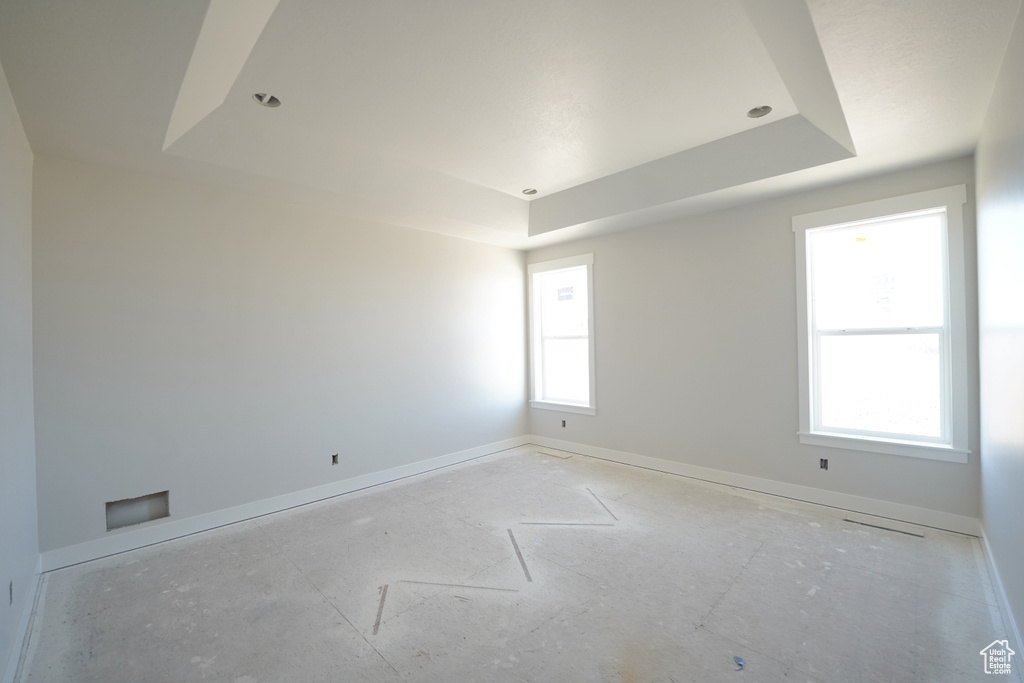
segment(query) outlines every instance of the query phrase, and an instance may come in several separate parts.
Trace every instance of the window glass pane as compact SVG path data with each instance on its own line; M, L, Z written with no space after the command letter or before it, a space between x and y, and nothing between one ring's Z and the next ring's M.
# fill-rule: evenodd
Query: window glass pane
M849 335L820 337L820 359L821 427L827 427L929 437L941 437L940 372L939 336L935 334Z
M588 333L588 316L587 267L582 266L574 268L540 273L536 276L540 286L542 335L546 338L555 337L586 337Z
M943 241L944 212L886 220L858 226L809 231L813 320L816 329L841 329L942 326L944 322Z
M543 393L540 400L555 400L589 405L589 340L585 339L544 339L543 344Z

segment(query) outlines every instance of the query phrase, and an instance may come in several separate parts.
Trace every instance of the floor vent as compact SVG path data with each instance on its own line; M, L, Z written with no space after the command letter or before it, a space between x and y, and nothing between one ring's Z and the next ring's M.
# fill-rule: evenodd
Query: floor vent
M900 529L848 518L847 517L844 521L878 529L885 530L917 537L924 538L924 533L914 530Z
M549 456L561 459L568 459L572 457L572 453L565 452L559 451L555 449L550 449L538 448L537 451L540 454Z
M159 519L169 517L169 490L135 498L121 500L106 503L106 517L107 531L113 530Z

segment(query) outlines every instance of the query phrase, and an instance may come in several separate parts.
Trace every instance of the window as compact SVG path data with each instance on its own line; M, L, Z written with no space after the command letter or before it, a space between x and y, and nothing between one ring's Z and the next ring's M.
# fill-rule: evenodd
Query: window
M593 311L593 253L580 256L534 264L528 266L531 316L531 403L532 407L590 414L595 414Z
M794 217L792 226L796 234L800 378L800 443L967 463L967 366L962 204L967 200L964 185Z

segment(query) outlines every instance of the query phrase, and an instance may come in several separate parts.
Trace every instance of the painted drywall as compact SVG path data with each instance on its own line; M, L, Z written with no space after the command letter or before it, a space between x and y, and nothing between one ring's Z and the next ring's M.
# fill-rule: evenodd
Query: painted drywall
M989 548L1018 628L1024 619L1024 414L1024 124L1021 119L1024 102L1024 20L1018 17L977 148L978 253L981 416L981 455L982 521ZM1017 633L1017 652L1023 646Z
M0 66L0 678L16 664L22 619L32 599L31 589L39 555L37 528L35 455L35 438L33 416L32 331L32 182L33 156L4 74Z
M333 214L136 173L37 156L35 168L34 278L40 546L46 551L105 537L104 503L169 490L171 518L149 524L167 523L420 461L526 433L524 346L524 254L411 229L345 220Z
M976 518L979 514L977 438L977 364L972 359L970 371L971 457L967 465L798 444L795 252L791 220L794 215L966 182L971 203L972 159L965 158L677 221L529 252L529 264L580 253L594 253L594 279L597 415L590 416L531 409L531 434L754 477ZM977 358L974 203L965 205L969 356ZM829 471L819 469L819 458L829 458Z

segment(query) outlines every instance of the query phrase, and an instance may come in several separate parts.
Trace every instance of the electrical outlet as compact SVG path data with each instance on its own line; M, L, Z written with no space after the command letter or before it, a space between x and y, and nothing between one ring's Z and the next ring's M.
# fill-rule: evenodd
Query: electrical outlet
M824 458L820 459L820 468L824 470L828 470L828 459Z
M562 419L564 420L561 420L561 424L562 428L565 428L566 426L566 420Z
M339 454L333 454L331 457L331 464L334 465L338 465L339 463Z

